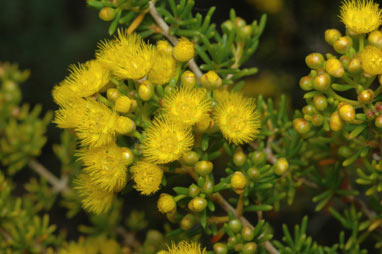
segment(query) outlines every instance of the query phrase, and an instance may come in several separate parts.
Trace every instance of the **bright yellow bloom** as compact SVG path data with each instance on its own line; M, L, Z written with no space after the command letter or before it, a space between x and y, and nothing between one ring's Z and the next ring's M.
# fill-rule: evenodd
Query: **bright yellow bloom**
M109 67L115 76L121 79L132 79L136 80L144 77L151 68L153 51L152 47L146 44L138 34L127 34L127 30L118 30L118 36L114 40L102 42L99 47L99 51L96 53L98 59L107 66Z
M99 214L108 210L109 210L114 196L113 192L106 191L100 188L94 183L92 181L90 176L82 172L74 182L75 184L75 188L78 192L81 198L81 202L84 209L90 212L95 212L93 213Z
M62 248L59 252L59 254L120 254L121 248L116 241L112 239L108 239L103 235L93 238L86 238L81 237L77 242L71 242Z
M165 193L162 193L157 203L158 210L162 213L169 213L175 211L176 207L176 203L173 197L173 196L170 195Z
M142 147L143 154L149 162L157 163L161 164L170 162L179 159L183 153L189 151L193 144L193 137L190 128L187 128L180 124L178 124L166 118L162 119L154 119L150 127L147 128L145 132L146 137L143 142L143 149Z
M374 46L370 45L368 45L362 50L360 55L361 59L362 68L364 72L370 75L375 75L382 74L382 50Z
M168 251L161 251L161 253L174 254L206 254L206 249L201 249L200 244L195 242L192 242L182 241L177 244L174 243L173 242L171 247L168 246Z
M60 128L75 128L77 136L81 139L81 143L83 146L98 147L109 143L114 140L117 126L117 114L112 112L107 106L93 99L78 99L75 101L65 105L56 112L55 124L56 122Z
M60 83L60 84L55 86L52 91L52 95L55 102L59 105L64 105L71 102L76 99L78 98L78 97L74 91L73 91L71 86L70 85L67 81L68 80L65 80Z
M81 160L82 160L85 167L84 170L88 173L90 177L92 182L101 188L107 191L120 191L126 184L126 170L127 161L125 157L125 152L123 148L119 147L114 143L112 143L96 148L86 148L81 149L78 155Z
M133 165L130 169L133 175L133 179L136 184L135 187L141 194L145 195L149 195L159 190L160 182L161 184L163 174L163 170L158 166L154 164L147 162L143 161L139 161Z
M368 33L372 31L377 29L382 23L382 12L379 8L379 5L374 3L372 0L345 0L341 7L340 17L341 21L345 24L346 28L353 34L359 34Z
M150 70L148 75L148 79L154 83L154 84L161 85L168 83L173 76L175 75L176 67L176 62L172 55L170 54L161 53L157 50L154 55L153 60L153 64Z
M250 98L246 98L241 94L234 92L221 91L214 94L218 104L215 109L214 118L224 137L231 142L235 144L242 144L250 141L254 139L259 131L260 123L260 117L256 109L256 105L254 100Z
M163 105L163 109L167 117L177 122L185 125L190 126L196 123L204 118L208 117L208 113L211 109L211 101L207 95L206 90L201 88L191 88L187 86L181 86L178 90L168 95L164 98Z

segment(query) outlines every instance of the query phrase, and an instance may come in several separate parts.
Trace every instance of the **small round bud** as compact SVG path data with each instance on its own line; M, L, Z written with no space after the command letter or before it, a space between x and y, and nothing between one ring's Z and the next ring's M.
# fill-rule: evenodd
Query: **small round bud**
M351 37L347 36L342 36L344 37L337 38L339 39L334 42L333 47L334 49L337 53L342 54L346 53L352 46L352 41Z
M376 108L377 112L382 113L382 102L377 102L375 105L375 110Z
M382 116L378 116L377 118L376 116L375 122L375 126L378 128L382 128Z
M246 21L243 19L239 17L235 17L237 18L234 20L234 26L238 29L244 27L246 25Z
M114 108L117 112L124 113L128 113L130 109L131 103L131 99L129 97L125 96L121 96L117 98L115 102Z
M222 80L217 74L215 71L208 71L208 72L202 75L200 79L201 85L205 88L212 90L213 89L219 88L222 84Z
M343 122L340 117L338 111L335 111L331 116L329 121L330 129L334 131L337 131L341 130L343 126Z
M339 60L340 60L341 63L344 68L347 69L349 64L351 60L348 56L344 55L342 55Z
M182 163L188 166L191 166L195 164L199 159L199 157L197 153L193 151L190 151L186 152L182 155L181 160Z
M131 165L134 161L134 155L133 153L129 148L125 147L121 147L123 159L126 166L127 166Z
M300 88L305 91L309 91L309 90L313 89L313 80L311 76L305 76L301 78L299 82Z
M233 161L236 166L240 167L244 165L246 161L246 156L244 152L240 149L237 149L234 154L233 157Z
M203 198L199 197L195 197L188 203L188 207L191 211L195 212L199 212L203 211L206 207L207 205L207 201Z
M207 131L213 127L214 125L214 121L213 119L209 117L206 117L196 123L194 127L196 132L201 133L203 133Z
M303 107L302 111L305 115L306 114L310 115L314 113L315 111L314 107L311 105L307 105Z
M187 87L191 88L195 87L196 81L196 77L194 73L190 71L185 71L181 76L181 84Z
M324 91L328 89L331 83L331 79L329 75L327 73L323 73L318 75L314 78L313 85L314 89L315 89L319 91Z
M231 186L235 193L240 194L242 193L244 189L247 185L247 180L243 173L239 171L237 171L232 175L231 180Z
M188 214L184 216L180 222L180 225L181 229L186 231L192 229L195 224L195 218L193 214Z
M351 156L353 153L352 149L351 149L347 146L341 146L338 150L338 154L341 156L346 158Z
M162 213L170 213L176 210L176 203L173 197L173 196L170 195L165 193L162 193L157 203L158 210Z
M194 168L195 168L196 173L197 173L202 176L206 176L212 172L213 168L213 163L209 161L203 160L204 161L199 161L196 163Z
M243 27L241 27L238 31L238 36L241 38L245 39L250 37L252 33L252 27L251 25L247 25Z
M214 188L214 184L213 181L212 181L208 178L207 178L203 186L202 187L202 191L207 194L208 194L208 195L212 193Z
M136 128L135 122L129 118L128 117L120 116L119 116L117 120L117 126L116 131L120 134L128 134L134 132Z
M233 219L229 221L228 226L230 230L234 233L238 233L240 232L242 228L242 224L240 220L238 219Z
M310 129L310 125L305 119L301 118L295 118L293 122L294 129L300 134L306 134Z
M276 161L274 170L275 174L279 175L280 176L286 173L289 167L289 164L285 157L281 157L283 158L280 158Z
M338 59L334 58L332 58L326 61L325 68L328 73L332 76L337 78L341 78L344 74L344 69L341 63Z
M376 31L371 32L368 37L368 40L369 44L373 45L379 48L382 48L382 32L378 30L374 30Z
M349 104L345 104L339 108L339 114L342 120L346 121L347 122L352 122L355 118L355 110L353 106Z
M216 243L213 245L213 249L216 254L226 254L228 253L228 249L226 244L222 243Z
M223 28L225 28L230 31L233 29L233 23L229 20L227 20L223 22L221 26Z
M236 236L230 236L229 238L228 236L227 243L229 247L233 247L237 244L238 240Z
M341 37L341 33L336 29L327 29L325 32L325 40L328 44L332 45Z
M316 109L320 111L324 111L327 107L328 103L326 97L323 95L316 95L313 99L313 103Z
M116 12L113 8L109 7L106 7L102 8L99 12L99 18L104 21L109 21L113 20L116 14Z
M165 40L159 40L156 45L158 52L159 52L164 55L171 55L173 52L173 48L169 42Z
M144 80L140 85L138 90L138 94L140 98L144 101L148 101L149 100L153 97L154 93L154 88L152 82L151 82L148 80Z
M181 38L173 49L173 55L176 60L180 62L187 62L193 58L194 56L194 47L193 43L186 38Z
M305 61L308 67L315 70L323 67L325 61L323 55L320 53L312 53L308 55L307 55L305 59Z
M313 125L316 126L321 126L323 123L324 119L322 115L320 114L315 114L313 115L311 120Z
M243 240L248 241L254 240L253 239L255 235L255 232L254 231L251 227L247 226L243 226L241 233Z
M254 242L249 242L244 245L241 253L244 254L252 254L256 253L257 248L257 244Z
M370 89L368 89L361 91L358 95L358 101L362 103L367 104L372 102L374 98L374 91Z
M367 119L372 120L376 117L376 112L372 109L367 109L365 112Z
M165 95L169 95L175 91L176 91L176 86L171 85L167 85L164 90Z
M362 69L361 61L360 59L355 57L355 58L352 59L349 63L348 67L348 71L353 74L359 73Z
M247 173L250 178L250 179L255 180L259 177L260 173L258 169L253 167L252 167L248 169L247 172Z
M115 88L109 88L106 93L107 97L110 101L114 101L120 96L120 92Z
M252 153L251 152L250 157L251 161L256 165L260 165L264 163L265 163L265 162L267 158L267 154L264 152L260 151L256 151Z
M189 187L189 196L194 197L198 196L200 193L200 189L197 185L193 184L192 183Z

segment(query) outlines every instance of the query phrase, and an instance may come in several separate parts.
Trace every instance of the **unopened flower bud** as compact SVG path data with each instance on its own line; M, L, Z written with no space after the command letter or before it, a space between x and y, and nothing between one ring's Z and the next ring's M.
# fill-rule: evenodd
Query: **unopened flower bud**
M313 115L311 120L313 125L316 126L321 126L323 123L324 119L322 115L320 114L315 114Z
M194 168L195 168L196 173L197 173L202 176L206 176L212 172L213 168L213 163L209 161L203 160L204 161L199 161L196 163Z
M377 112L382 113L382 102L377 102L375 105L375 107L377 111Z
M128 148L127 147L123 147L121 148L122 152L123 160L125 165L127 166L131 165L134 161L134 155L132 151Z
M307 105L302 108L302 111L304 114L308 114L309 115L314 113L315 111L314 107L311 105Z
M313 85L314 88L319 91L323 91L327 90L330 86L331 82L331 80L330 76L326 73L321 73L323 74L320 74L314 78Z
M234 20L234 26L238 29L244 27L246 25L246 21L243 19L239 17L235 17L237 18Z
M233 29L233 23L229 20L227 20L223 22L221 26L223 27L221 28L225 28L230 31Z
M109 7L106 7L102 8L99 12L99 18L104 21L109 21L113 20L116 14L116 12L113 8Z
M360 59L355 57L355 58L352 59L349 63L348 67L348 71L353 74L359 73L362 69L361 61Z
M367 109L365 112L365 114L368 120L373 120L376 116L376 112L372 109Z
M143 101L147 101L151 99L153 97L154 93L154 88L152 82L151 82L148 80L144 80L140 85L138 91L139 96Z
M300 134L306 134L310 129L310 125L305 119L301 118L295 118L293 122L294 129Z
M244 189L247 185L247 180L243 173L239 171L237 171L232 175L231 180L231 186L235 193L240 194L242 193Z
M240 220L238 219L233 219L229 221L228 226L230 230L234 233L238 233L240 232L242 228L242 224Z
M129 97L125 96L121 96L116 99L114 109L118 112L124 113L128 113L130 109L131 103L131 99Z
M320 111L324 111L327 107L328 104L327 101L326 97L323 95L317 95L313 98L313 102L316 109Z
M204 117L204 118L200 120L200 121L196 123L194 127L196 132L200 133L204 133L205 132L214 126L214 120L212 118L208 117Z
M340 107L338 111L341 118L343 120L346 122L352 122L355 118L355 110L353 106L349 104L346 104L341 107Z
M208 71L208 72L202 75L200 79L201 85L206 88L211 90L214 89L219 88L222 84L222 80L217 74L215 71Z
M334 131L337 131L341 130L343 126L343 122L340 117L338 111L335 111L331 116L329 121L330 129Z
M120 92L115 88L109 88L106 93L107 97L110 101L114 101L120 96Z
M173 49L173 55L176 60L180 62L187 62L193 58L194 56L194 47L193 43L186 38L181 38Z
M182 163L188 166L191 166L195 164L199 159L199 157L197 153L193 151L190 151L186 152L182 155L181 160Z
M350 157L353 153L352 149L351 149L347 146L341 146L338 150L338 154L345 158Z
M191 88L195 87L196 81L196 77L194 73L190 71L185 71L181 76L181 84L187 87Z
M339 60L340 60L341 63L344 69L347 69L349 64L351 60L348 56L344 55L342 55Z
M180 225L181 229L186 231L192 229L195 224L195 216L192 214L187 214L187 215L183 217L180 223Z
M165 193L162 193L157 203L158 210L162 213L170 213L176 210L176 203L173 197L173 196L170 195Z
M250 227L246 225L244 226L243 227L241 233L243 240L248 241L254 240L253 239L255 235L255 234L254 230Z
M351 37L347 36L342 36L344 37L341 37L337 40L334 42L333 47L336 52L340 54L343 54L347 52L352 46L352 41Z
M158 52L160 52L162 54L167 55L171 55L173 52L173 48L169 42L165 40L159 40L156 45Z
M202 189L203 193L206 193L208 195L212 193L214 188L214 184L213 181L212 181L208 178L207 178L203 186L202 185Z
M249 168L247 171L247 175L248 175L250 179L254 180L258 178L260 174L260 172L257 168L253 167Z
M332 59L327 60L325 66L326 71L332 76L337 78L341 78L344 74L344 69L341 63L338 59L334 58L330 58Z
M276 161L274 170L275 174L279 175L280 176L286 173L289 167L289 164L285 157L281 157L283 158L280 158Z
M341 37L341 33L336 29L327 29L325 32L325 40L328 44L332 45Z
M237 149L234 154L233 157L233 161L236 166L240 167L244 165L246 161L246 156L244 152L243 153L242 149Z
M305 61L308 67L315 70L323 67L325 61L323 55L320 53L312 53L308 55L307 55L305 59Z
M382 48L382 32L378 30L374 30L376 31L373 31L369 34L368 39L369 44L373 45L379 48Z
M200 192L200 188L196 185L195 184L191 184L189 187L189 196L194 197L198 196Z
M382 128L382 116L378 116L377 118L376 116L375 123L376 127L378 128Z
M201 212L205 209L207 205L207 201L203 198L199 197L195 197L188 203L188 207L191 211L196 212Z
M241 252L243 254L255 254L257 249L257 244L254 242L249 242L245 244L244 244L243 248Z
M228 253L228 249L226 244L222 243L216 243L213 245L213 249L216 254L226 254Z
M309 91L309 90L313 89L313 81L312 77L308 75L309 76L305 76L300 79L299 84L301 89L305 91Z
M260 151L256 151L252 153L251 152L250 157L251 161L256 165L260 165L264 163L265 163L265 162L267 158L267 154L264 152Z
M358 95L358 101L365 104L370 103L373 101L374 97L374 91L370 89L368 89L361 91Z
M134 132L136 128L135 122L129 118L128 117L120 116L119 116L117 120L117 126L116 131L120 134L128 134Z
M241 27L238 31L238 36L241 38L246 39L244 38L249 38L251 36L252 32L252 27L251 25L247 25L243 27Z

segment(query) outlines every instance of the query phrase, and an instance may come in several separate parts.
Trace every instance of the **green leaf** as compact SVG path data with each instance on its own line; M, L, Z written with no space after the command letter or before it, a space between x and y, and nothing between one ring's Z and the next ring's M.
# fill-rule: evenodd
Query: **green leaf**
M116 16L113 21L109 27L108 31L109 35L115 34L113 33L116 31L119 21L120 18L122 13L122 10L119 9L117 12Z
M243 209L247 212L252 212L265 211L269 211L273 209L274 208L270 205L265 204L261 205L251 205Z

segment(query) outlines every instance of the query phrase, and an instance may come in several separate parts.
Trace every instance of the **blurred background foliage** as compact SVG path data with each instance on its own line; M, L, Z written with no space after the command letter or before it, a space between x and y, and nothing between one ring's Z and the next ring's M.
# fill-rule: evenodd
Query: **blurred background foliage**
M0 61L17 62L22 70L28 68L31 72L30 78L21 85L24 101L32 106L42 103L43 113L58 107L53 103L51 92L53 86L65 78L68 73L67 68L71 63L84 62L92 58L98 41L108 37L108 23L100 20L97 16L97 12L87 7L85 0L14 0L10 1L1 1L0 16ZM246 80L245 92L251 96L259 93L276 98L283 92L288 96L292 108L301 108L303 104L303 93L298 85L298 80L310 71L305 64L305 56L311 52L331 52L330 46L324 41L324 30L330 28L344 29L338 19L339 1L321 0L306 1L302 0L196 0L194 11L206 14L210 6L217 6L212 22L219 24L228 19L230 9L235 8L237 15L249 22L259 18L262 13L268 13L268 21L257 51L254 56L246 65L259 67L259 73ZM39 160L54 172L59 172L59 160L53 154L52 145L60 142L60 132L53 123L48 128L48 140ZM282 222L291 225L301 222L302 214L313 211L301 211L300 207L305 207L312 200L301 200L292 207L284 209L279 218L270 218L280 222L280 227L275 229L281 231ZM330 242L337 241L336 237L330 241L331 234L318 234L324 230L330 230L329 216L321 216L329 211L324 211L309 219L314 232L310 232L312 237L327 237L327 239L316 239ZM138 198L135 209L145 209L146 215L153 210L144 204L155 203L156 197ZM17 175L21 183L34 173L24 173ZM52 209L51 213L63 215L58 217L64 218L65 211ZM73 225L79 224L81 217L74 217ZM153 226L159 227L161 218L156 214L158 224ZM52 221L59 226L67 222ZM300 211L294 216L290 216L290 212L295 212ZM288 214L288 221L281 217Z

